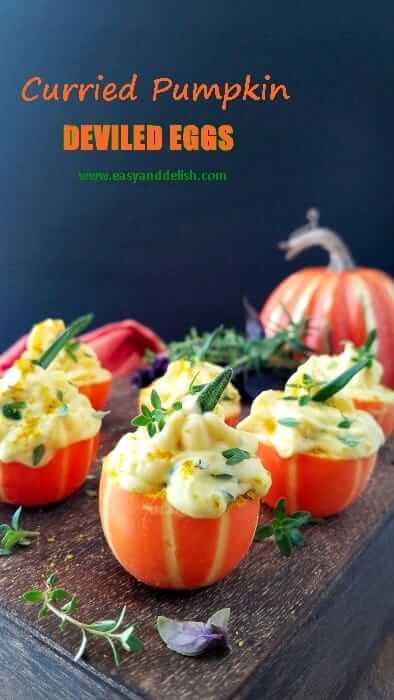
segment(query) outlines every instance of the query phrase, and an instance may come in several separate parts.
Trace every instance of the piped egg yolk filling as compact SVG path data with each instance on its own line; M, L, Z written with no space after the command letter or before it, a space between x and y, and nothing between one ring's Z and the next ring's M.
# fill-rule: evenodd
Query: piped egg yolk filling
M261 497L267 493L271 484L271 478L256 455L257 441L255 437L227 426L220 417L211 412L201 413L195 397L188 396L183 402L183 407L170 415L161 431L150 437L145 427L139 427L135 432L124 435L115 448L105 459L103 469L110 478L114 479L121 488L138 493L165 496L168 502L181 513L197 518L219 518L230 505L236 502L242 497ZM244 451L243 459L232 465L223 453L232 448Z
M69 380L77 386L101 383L107 381L111 378L111 373L102 367L94 351L86 345L75 339L71 339L52 362L51 369L65 372ZM65 329L64 321L57 319L47 319L33 326L28 338L27 348L22 357L28 359L38 359Z
M223 367L206 362L198 362L192 363L186 360L178 360L170 363L165 374L140 392L140 404L144 404L150 407L150 395L153 388L157 390L165 406L170 406L175 402L182 399L189 394L191 385L197 386L211 382L222 371ZM215 413L222 416L225 420L240 413L240 395L236 388L231 384L229 384L215 409Z

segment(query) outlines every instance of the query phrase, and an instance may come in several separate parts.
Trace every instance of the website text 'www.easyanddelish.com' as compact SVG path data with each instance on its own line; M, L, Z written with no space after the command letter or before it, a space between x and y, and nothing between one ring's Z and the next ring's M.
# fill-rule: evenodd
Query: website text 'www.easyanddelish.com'
M133 184L142 183L177 183L181 182L186 183L222 183L227 181L227 173L223 171L195 171L191 169L166 169L168 170L158 169L159 170L143 171L79 171L79 180L82 182L92 182L129 183Z

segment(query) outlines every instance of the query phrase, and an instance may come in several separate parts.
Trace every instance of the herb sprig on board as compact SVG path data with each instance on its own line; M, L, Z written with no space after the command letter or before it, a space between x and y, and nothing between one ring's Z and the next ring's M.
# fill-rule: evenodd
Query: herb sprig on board
M283 556L289 557L296 548L304 544L304 538L299 529L308 524L322 524L326 521L322 519L312 517L310 513L305 511L299 511L290 515L286 513L286 501L283 497L277 503L273 511L273 517L270 522L257 526L254 538L255 543L268 538L272 538Z
M234 369L242 368L248 371L258 371L268 366L275 366L293 368L299 364L300 360L295 358L295 354L305 356L309 355L311 351L305 344L303 340L307 332L308 322L307 318L295 323L290 319L288 327L279 329L269 337L264 336L260 327L260 336L249 337L233 329L225 328L221 325L212 332L200 333L193 327L183 340L170 342L167 349L170 361L184 359L193 363L202 360L224 366L230 366ZM153 355L149 354L146 359L151 360Z
M126 612L125 606L121 611L117 619L111 619L101 620L90 623L84 623L73 616L78 604L77 597L68 593L65 589L56 585L56 575L50 575L47 580L44 590L31 590L24 593L22 597L24 602L39 605L38 620L49 614L54 614L60 621L60 628L63 632L67 624L80 630L81 638L80 645L73 660L77 661L83 657L86 651L89 639L104 639L110 646L115 664L119 665L121 661L119 646L127 652L137 652L143 650L143 643L135 634L133 625L127 626L121 633L119 630L123 623ZM59 601L63 602L62 607L58 606Z
M37 539L41 533L37 531L26 530L21 527L20 522L22 510L20 506L14 513L9 524L0 524L0 533L1 537L0 544L0 556L8 556L12 554L16 546L26 547L31 545L33 540Z

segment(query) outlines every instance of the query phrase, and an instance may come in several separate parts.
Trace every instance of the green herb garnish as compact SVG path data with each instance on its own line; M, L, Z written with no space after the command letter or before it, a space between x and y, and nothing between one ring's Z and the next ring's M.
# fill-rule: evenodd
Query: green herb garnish
M3 405L2 408L2 412L4 417L11 420L19 420L23 417L21 412L26 406L26 401L14 401Z
M358 444L358 440L348 435L343 435L345 436L337 436L337 439L346 445L351 448L355 448Z
M80 340L71 340L67 342L66 342L64 346L64 350L69 357L76 363L78 362L78 359L75 353L78 349L80 345Z
M278 419L278 423L286 427L295 427L299 425L299 421L297 419L290 417L286 417L284 418Z
M277 329L275 333L269 337L257 337L249 338L233 329L218 327L212 332L199 333L193 327L183 340L169 343L168 352L170 361L184 359L192 363L203 360L215 364L237 368L241 367L246 371L259 371L268 366L295 368L300 363L299 359L294 354L308 356L312 350L304 344L303 339L307 333L308 320L304 318L296 323L289 317L288 327ZM147 352L147 361L152 361L152 353Z
M58 354L70 340L81 333L92 321L94 317L92 313L78 318L71 323L60 336L59 335L41 356L38 360L33 360L34 364L37 364L46 370L48 367Z
M53 574L47 579L44 591L34 590L25 592L22 596L25 603L40 604L40 609L38 615L38 620L51 613L60 619L60 628L62 632L67 624L79 629L81 636L80 646L74 658L76 662L84 656L89 638L105 639L110 646L115 664L120 665L120 657L117 645L120 644L121 648L128 652L137 652L143 650L143 643L134 633L134 626L130 625L121 632L117 631L123 623L126 611L125 606L117 619L100 620L89 624L81 622L71 615L76 611L78 602L76 596L71 596L64 588L56 587L56 578ZM60 607L55 603L63 601L67 598L69 599Z
M344 415L343 418L341 420L337 425L337 427L343 429L347 429L351 427L351 421L347 418Z
M238 448L229 448L222 452L222 454L225 458L228 465L234 465L242 461L251 457L250 453L248 451Z
M42 460L44 456L46 450L45 445L41 444L40 444L34 448L32 454L32 460L33 466L38 466Z
M22 509L22 507L19 507L12 516L10 524L0 524L0 531L1 538L0 543L0 556L8 556L12 554L15 546L21 546L25 547L32 544L31 540L39 537L39 532L35 531L25 530L20 527L20 520Z
M376 329L373 329L368 335L366 342L358 349L354 360L356 360L354 365L326 384L312 397L314 401L324 402L343 389L358 372L367 367L370 367L375 356L371 349L372 345L376 338Z
M254 538L255 543L268 538L273 538L281 554L287 557L291 555L295 548L304 544L304 538L299 528L308 524L322 524L326 521L322 519L312 517L310 513L305 511L298 511L289 516L286 512L286 501L283 497L277 503L273 511L273 517L270 523L257 526Z
M213 411L220 399L223 393L230 382L232 377L232 368L225 368L219 375L203 388L199 395L197 400L202 412L208 412Z
M152 409L144 404L141 405L141 413L131 421L131 425L137 427L145 427L151 437L164 428L166 422L166 418L174 411L180 410L182 407L182 401L175 401L170 409L166 409L162 405L161 399L157 391L154 388L151 392L150 398Z

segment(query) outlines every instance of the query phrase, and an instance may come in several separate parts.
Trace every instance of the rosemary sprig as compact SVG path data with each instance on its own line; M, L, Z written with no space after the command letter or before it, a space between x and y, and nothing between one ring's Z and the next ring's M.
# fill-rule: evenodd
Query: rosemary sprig
M304 539L299 527L309 524L322 524L326 521L322 519L312 517L310 513L305 511L298 511L289 516L286 512L286 500L283 498L277 502L273 512L273 518L269 523L257 526L254 538L254 542L259 542L265 539L272 537L282 555L287 557L291 555L296 548L304 544Z
M76 610L78 602L76 596L69 594L64 588L56 587L56 576L52 575L47 579L44 591L34 590L25 592L22 597L26 603L39 604L38 620L42 619L47 614L51 613L60 619L60 628L62 632L67 624L71 625L79 629L81 636L80 646L74 657L75 662L80 660L85 654L89 638L103 638L110 646L115 664L119 666L121 659L116 645L120 644L122 649L128 652L137 652L143 650L143 643L134 633L134 626L130 625L121 632L117 632L122 624L126 613L126 606L122 609L117 619L100 620L92 623L84 623L76 619L72 614ZM69 599L62 607L56 606L57 601Z
M81 333L92 321L94 317L93 313L90 313L78 318L71 323L60 336L58 336L55 340L45 351L38 360L35 360L34 363L40 365L43 369L47 369L48 367L58 354L66 345L70 340Z
M32 540L38 538L40 533L36 531L25 530L20 527L20 522L22 507L19 507L12 516L10 524L0 524L0 533L2 536L0 543L0 556L8 556L12 554L14 549L17 545L25 547L32 544Z

